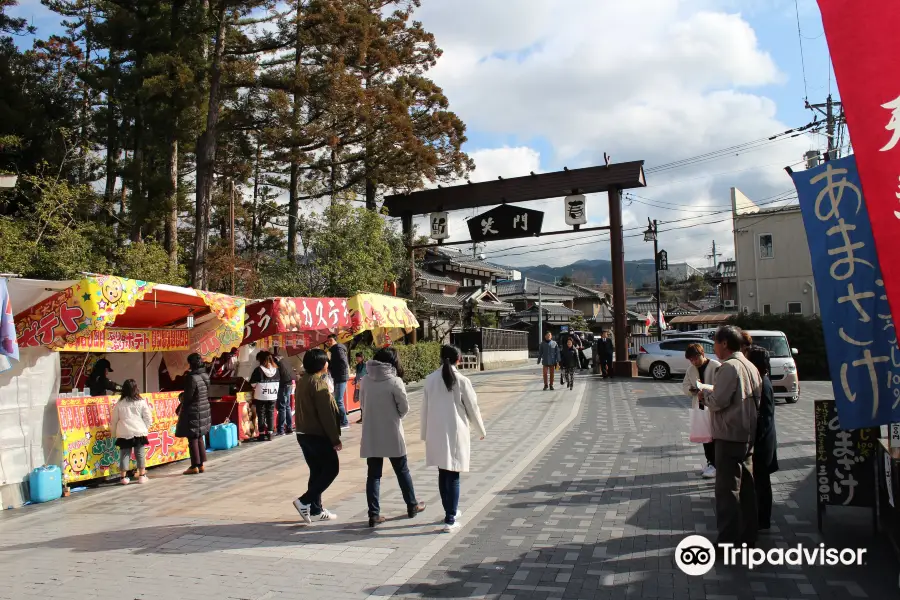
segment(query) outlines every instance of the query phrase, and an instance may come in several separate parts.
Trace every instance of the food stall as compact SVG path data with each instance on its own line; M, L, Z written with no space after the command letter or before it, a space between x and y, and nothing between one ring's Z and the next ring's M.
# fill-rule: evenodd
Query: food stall
M105 275L90 275L53 293L15 316L17 342L21 349L38 351L54 356L58 375L55 400L59 422L56 433L61 436L61 465L65 482L89 480L118 473L118 450L108 428L110 408L118 396L90 396L83 388L85 378L97 356L107 359L112 372L109 377L119 385L126 379L136 379L143 395L150 401L154 416L147 456L148 467L179 460L188 456L187 441L174 436L180 381L187 370L187 356L195 351L208 363L239 345L243 333L245 301L214 293Z
M237 365L232 373L212 379L215 385L228 386L232 393L212 404L213 423L220 423L227 419L237 424L239 440L257 436L255 412L252 405L252 390L247 382L257 365L256 356L262 350L274 351L285 359L295 373L302 373L302 355L306 350L322 345L331 333L339 334L351 326L347 298L330 298L278 297L257 301L247 306L243 337L237 356Z
M345 344L363 332L371 332L374 346L381 347L390 345L396 340L418 328L419 324L414 314L409 310L405 299L377 294L357 294L347 300L350 323L349 327L338 334L338 340ZM345 396L345 407L348 413L361 409L355 397L355 378L348 386L348 390ZM349 358L351 363L351 373L353 373L354 353L351 349Z

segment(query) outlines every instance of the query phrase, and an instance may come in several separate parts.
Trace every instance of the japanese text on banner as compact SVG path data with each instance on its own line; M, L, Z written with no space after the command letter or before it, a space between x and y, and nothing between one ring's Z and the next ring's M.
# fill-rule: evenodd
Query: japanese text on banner
M900 62L896 59L900 51L900 11L896 0L867 0L863 2L848 0L818 0L829 51L840 91L841 103L858 163L860 176L868 202L868 212L871 218L872 239L882 260L883 284L894 319L900 319L900 261L892 259L900 253Z
M812 169L791 174L797 189L810 251L823 320L823 328L838 414L843 428L847 430L877 426L900 420L900 351L881 272L854 155Z
M119 449L111 435L109 427L111 407L119 400L115 396L58 398L57 407L63 441L63 470L65 481L72 482L93 479L118 473ZM160 392L141 395L150 403L153 419L148 436L147 467L184 459L188 454L187 439L174 437L174 432L177 421L178 392Z

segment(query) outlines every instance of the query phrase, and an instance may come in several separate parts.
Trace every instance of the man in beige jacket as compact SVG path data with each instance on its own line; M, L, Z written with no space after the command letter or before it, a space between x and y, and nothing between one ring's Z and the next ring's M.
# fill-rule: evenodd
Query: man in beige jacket
M740 352L742 341L741 330L733 326L723 326L717 330L714 341L716 354L722 362L716 374L713 389L700 392L700 398L711 411L711 426L715 447L716 478L715 483L716 511L719 537L716 543L755 544L758 530L756 501L752 469L752 454L762 382L758 370Z

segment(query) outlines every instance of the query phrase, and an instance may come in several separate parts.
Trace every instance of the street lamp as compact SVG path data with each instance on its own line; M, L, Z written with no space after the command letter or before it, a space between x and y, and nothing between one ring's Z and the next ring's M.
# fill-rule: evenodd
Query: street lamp
M658 226L656 220L651 221L648 217L648 228L644 233L644 241L648 242L652 241L654 245L654 260L656 288L656 303L657 311L656 320L658 332L661 340L661 328L660 285L659 276L660 260L658 248Z

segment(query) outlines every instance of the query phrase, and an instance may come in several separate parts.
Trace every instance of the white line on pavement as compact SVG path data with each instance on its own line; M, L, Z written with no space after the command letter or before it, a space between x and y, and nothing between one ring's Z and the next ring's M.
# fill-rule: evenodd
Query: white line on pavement
M483 495L477 499L471 507L466 512L467 520L471 514L469 525L476 522L479 515L496 497L503 490L519 476L576 418L579 413L583 399L589 386L582 385L582 389L567 418L534 447L529 454L520 460L513 469L509 472ZM368 596L368 600L391 597L404 585L429 561L460 533L455 535L439 534L434 540L416 554L415 560L401 568L396 572L381 586Z

